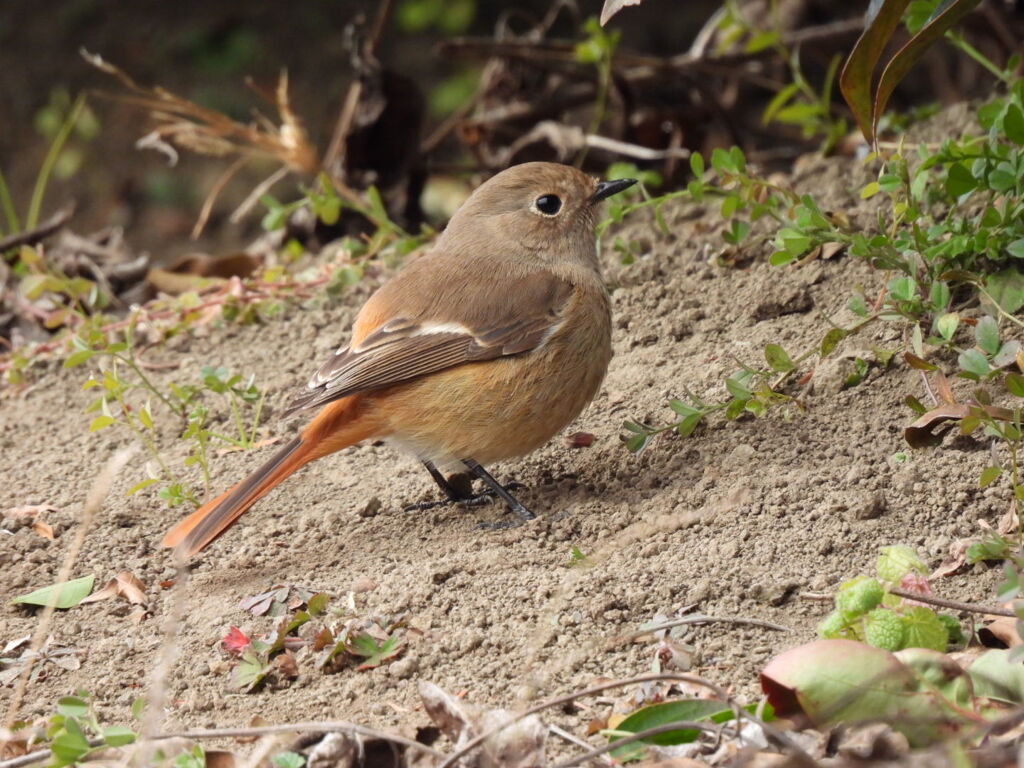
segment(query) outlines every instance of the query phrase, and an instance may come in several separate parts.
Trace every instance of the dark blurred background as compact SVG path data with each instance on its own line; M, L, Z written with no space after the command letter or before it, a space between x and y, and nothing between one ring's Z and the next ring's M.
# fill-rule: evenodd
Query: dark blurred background
M47 192L43 215L72 198L78 204L74 228L81 232L113 223L124 226L134 247L169 254L190 248L186 238L207 193L229 160L184 154L174 169L156 152L135 150L134 142L151 128L146 113L121 101L100 97L96 92L124 93L116 81L88 65L78 53L82 47L121 67L141 84L159 86L245 122L256 107L276 122L275 108L244 85L247 76L271 92L282 68L289 72L292 103L318 149L326 148L353 72L346 28L361 15L372 24L379 4L354 0L303 0L294 3L217 0L118 2L112 0L3 0L0 10L0 163L17 206L23 209L49 143L75 95L90 90L89 107L59 163ZM414 81L425 99L424 137L473 96L487 57L438 53L438 44L457 36L494 37L496 30L523 35L553 11L550 0L396 0L376 51L383 66ZM785 82L784 64L760 63L752 82L707 81L725 102L711 105L698 76L675 77L668 71L639 88L627 87L622 92L654 103L658 130L673 120L680 124L684 145L699 149L735 141L749 148L774 149L777 134L758 126L756 117L724 114L738 105L760 110L772 98L771 82ZM717 0L650 0L621 12L608 27L622 32L617 52L665 57L683 54L720 4ZM984 96L990 85L968 61L944 51L930 55L893 101L896 107ZM229 248L252 235L260 216L241 226L223 226L223 216L276 167L264 161L244 171L226 187L204 240L208 249ZM775 6L773 18L792 30L861 16L867 4L814 0L788 0ZM581 0L563 5L544 37L548 40L578 41L584 37L583 19L599 14L602 0ZM855 33L802 47L801 62L809 79L818 83L835 52L848 51ZM456 169L473 164L454 136L428 162ZM751 18L766 17L768 5L744 2ZM639 127L616 129L635 141L646 141ZM797 152L816 147L790 131ZM593 78L592 68L576 65L573 77ZM987 29L987 37L998 50L1000 36ZM991 26L981 15L970 23L980 28ZM1012 18L1019 4L1002 4ZM610 157L599 155L592 162L607 163Z

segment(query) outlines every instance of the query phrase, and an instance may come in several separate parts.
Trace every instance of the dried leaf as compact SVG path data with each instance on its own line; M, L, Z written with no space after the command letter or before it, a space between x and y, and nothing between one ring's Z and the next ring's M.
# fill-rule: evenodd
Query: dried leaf
M941 436L933 433L935 427L947 421L964 419L970 414L972 407L977 408L992 418L1002 421L1011 421L1015 418L1012 410L995 406L969 406L965 404L947 404L933 409L927 412L905 429L904 435L907 442L910 446L916 448L937 445L941 440Z
M1019 635L1017 627L1018 619L1010 617L986 615L986 618L991 620L978 630L978 636L983 645L988 647L1005 648L1014 648L1024 643Z
M141 581L131 573L127 571L121 571L102 588L81 601L84 604L109 599L113 597L124 597L130 604L143 605L148 601L145 594L145 588Z
M600 17L600 23L602 27L615 15L625 7L632 6L637 6L641 4L642 0L605 0Z
M569 448L583 448L590 447L596 439L594 434L580 431L582 432L576 432L566 437L566 443Z
M52 526L51 526L43 521L37 519L32 524L32 530L37 534L42 537L50 540L54 540L54 534Z
M44 504L9 508L1 513L0 517L7 518L11 518L23 523L34 521L41 518L50 513L58 513L62 510L52 505Z
M966 553L972 543L971 539L960 539L951 544L949 552L943 562L928 576L929 580L933 580L959 574L969 569L970 565L967 561Z
M888 0L887 2L873 3L869 9L869 17L874 10L874 15L867 20L865 29L857 41L842 69L839 82L843 97L855 116L863 134L870 144L874 140L871 90L874 70L888 42L898 26L909 0Z
M30 634L10 641L5 645L0 653L6 655L10 653L23 645L27 644L32 639Z
M296 679L299 674L297 663L294 655L289 649L274 658L271 664L281 675L287 679L292 680Z
M205 750L203 754L206 768L235 768L238 762L234 754L230 752L221 750Z
M865 131L865 135L870 141L892 93L913 66L937 40L962 19L978 4L981 0L947 0L939 4L929 22L913 36L892 58L883 69L874 98L871 132ZM890 0L885 4L900 8L900 16L907 3L903 0Z
M426 681L419 681L419 692L425 711L452 743L457 745L473 738L477 733L476 720L479 714L473 706L448 693L433 683Z

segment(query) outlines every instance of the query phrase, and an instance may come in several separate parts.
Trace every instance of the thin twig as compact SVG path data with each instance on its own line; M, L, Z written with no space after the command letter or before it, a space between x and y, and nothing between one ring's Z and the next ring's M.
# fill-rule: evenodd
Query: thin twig
M805 592L797 593L797 598L816 601L826 601L830 602L834 600L834 595L827 593Z
M548 727L549 732L570 743L588 750L592 749L594 746L554 724L549 724ZM605 754L593 756L593 760L608 766L613 766L617 763Z
M955 610L981 614L990 614L1000 616L1016 618L1016 614L1011 611L998 607L965 602L936 597L931 595L926 595L897 588L888 590L892 594L910 600Z
M290 171L287 166L283 166L276 171L253 188L253 190L230 216L229 221L234 224L239 223L251 210L265 193L272 187L285 177Z
M227 184L250 160L249 156L242 154L220 175L211 188L203 204L199 215L190 236L194 240L198 239L208 220L215 202Z
M697 614L646 627L642 627L636 631L615 638L609 642L616 645L631 641L635 639L658 631L689 624L716 623L726 623L755 626L783 632L791 632L790 628L767 621L742 617L719 617Z
M64 226L71 218L74 213L75 207L74 203L69 203L33 229L9 235L0 239L0 254L21 245L33 245L44 239Z
M563 704L610 689L648 682L666 681L687 682L706 687L723 700L727 697L725 691L715 684L694 675L663 673L665 674L652 674L612 681L551 699L524 710L515 717L473 738L460 749L448 755L437 768L449 768L492 736L528 716L552 707Z

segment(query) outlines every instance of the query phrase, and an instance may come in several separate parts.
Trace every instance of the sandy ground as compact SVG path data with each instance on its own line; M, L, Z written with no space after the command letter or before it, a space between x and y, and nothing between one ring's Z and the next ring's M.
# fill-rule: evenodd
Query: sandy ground
M244 725L257 714L272 722L338 718L403 729L427 723L415 689L422 678L484 705L505 705L572 690L603 676L629 676L651 669L653 641L608 646L607 640L690 604L713 616L763 619L786 626L790 633L725 622L687 627L680 639L693 647L692 671L747 696L757 695L757 671L774 653L810 639L829 604L803 598L800 593L829 591L844 579L871 569L880 545L910 543L936 566L953 540L978 533L978 520L996 521L1009 503L1005 487L976 488L979 471L990 462L985 442L950 438L938 449L910 452L901 435L912 414L901 402L908 393L924 398L919 375L897 359L886 370L875 364L862 385L841 389L852 356L900 344L900 329L886 326L847 340L804 386L789 389L806 407L728 423L716 418L687 440L668 433L639 457L626 452L619 438L624 418L660 423L672 417L666 402L686 389L709 398L721 397L735 358L760 363L763 344L776 341L795 353L817 342L828 328L820 313L850 324L845 299L856 285L874 296L886 277L845 256L782 270L755 259L738 268L717 265L721 223L715 208L667 207L671 236L661 235L641 216L617 232L642 244L643 256L627 267L608 246L603 254L613 299L615 358L596 401L571 428L597 436L590 448L570 448L562 437L525 459L492 468L499 478L523 483L518 495L540 518L513 530L481 530L476 522L505 520L503 506L406 513L402 507L438 497L432 482L417 464L384 446L361 445L314 464L259 504L198 559L185 589L185 616L172 638L177 660L167 672L167 727ZM127 722L130 702L146 691L162 642L161 629L176 590L157 586L176 574L159 538L182 512L165 509L149 491L127 498L124 492L142 477L144 457L139 453L116 479L73 570L74 577L94 573L100 585L120 569L134 572L148 587L150 614L136 623L126 602L109 600L57 613L52 625L53 643L78 649L81 669L67 672L54 667L28 688L23 715L52 713L57 698L81 688L92 693L106 722ZM53 581L69 548L87 491L106 459L129 441L113 431L88 433L82 370L64 371L55 363L26 393L0 403L0 508L52 503L53 542L6 519L0 541L0 645L34 631L37 612L7 600ZM230 686L219 642L231 624L258 635L274 623L239 609L238 601L278 583L295 583L342 598L355 586L358 609L372 615L405 614L414 631L401 658L378 669L324 674L300 658L300 677L291 685L243 695ZM284 318L259 327L224 327L203 338L175 340L149 357L179 365L159 378L190 381L205 363L253 374L269 394L269 435L288 435L295 426L273 417L323 358L345 339L352 315L376 282L369 279L332 306L289 310ZM812 160L797 164L793 183L867 223L857 192L869 173L852 160ZM989 601L1000 573L981 567L937 584L948 597ZM263 461L272 448L218 457L213 466L215 487L226 487ZM578 734L593 712L559 715ZM589 556L589 567L569 565L573 546Z

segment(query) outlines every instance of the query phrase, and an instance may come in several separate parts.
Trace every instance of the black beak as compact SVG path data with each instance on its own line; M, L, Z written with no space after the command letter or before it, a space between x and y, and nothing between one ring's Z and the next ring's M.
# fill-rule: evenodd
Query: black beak
M604 181L599 183L595 192L590 199L590 203L594 204L601 201L630 187L637 183L637 179L620 179L618 180Z

